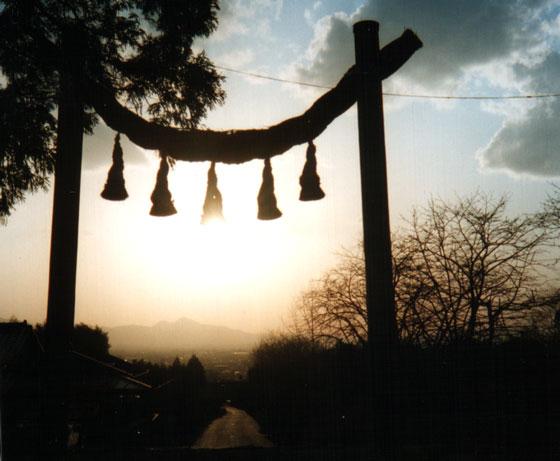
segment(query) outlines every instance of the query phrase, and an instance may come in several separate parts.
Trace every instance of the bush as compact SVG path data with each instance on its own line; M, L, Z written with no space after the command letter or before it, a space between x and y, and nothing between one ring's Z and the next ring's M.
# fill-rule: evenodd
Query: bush
M460 342L440 347L423 347L401 344L395 357L393 390L397 437L401 446L438 446L448 453L467 453L500 452L508 456L536 451L553 452L556 448L555 435L559 427L560 397L560 342L553 337L534 338L520 336L498 344L470 341ZM369 378L368 359L365 349L342 345L326 348L299 337L278 337L268 339L254 351L254 363L249 374L253 411L273 440L279 444L351 445L368 442L371 416L369 401L372 382Z

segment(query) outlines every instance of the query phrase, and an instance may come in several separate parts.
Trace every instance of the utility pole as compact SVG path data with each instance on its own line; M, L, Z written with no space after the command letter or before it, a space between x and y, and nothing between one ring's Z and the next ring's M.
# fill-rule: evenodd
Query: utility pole
M384 131L382 88L380 72L379 45L379 24L374 21L361 21L354 25L356 65L358 76L357 97L364 242L366 277L366 298L368 317L368 339L370 351L373 400L372 410L373 440L375 449L390 459L394 456L395 436L393 398L394 349L397 337L392 270L392 264Z
M47 349L51 352L58 353L68 350L74 323L76 272L78 244L79 210L82 152L84 107L80 86L83 62L82 55L84 50L80 45L79 35L71 28L64 32L62 39L65 61L61 63L60 76L60 89L58 109L57 143L51 243L48 303L46 329Z

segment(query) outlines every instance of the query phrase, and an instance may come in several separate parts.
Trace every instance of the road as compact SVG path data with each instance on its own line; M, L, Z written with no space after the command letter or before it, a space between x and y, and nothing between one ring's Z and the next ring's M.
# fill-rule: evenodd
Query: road
M196 449L217 449L252 446L257 447L272 447L273 445L260 431L258 423L248 414L244 411L234 407L227 405L224 407L226 414L212 422L192 447Z

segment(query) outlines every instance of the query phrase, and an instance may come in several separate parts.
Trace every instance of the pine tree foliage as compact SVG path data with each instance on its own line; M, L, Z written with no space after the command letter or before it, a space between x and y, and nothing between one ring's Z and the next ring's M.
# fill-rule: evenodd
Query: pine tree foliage
M48 179L54 168L57 122L56 117L59 94L61 67L68 58L62 50L62 35L70 29L78 37L84 71L89 80L110 91L120 102L144 117L161 125L188 128L196 127L212 107L223 102L225 96L221 86L222 78L204 53L193 51L193 40L198 37L208 37L217 26L217 0L168 1L164 0L3 0L0 4L0 216L8 216L15 204L24 198L24 193L47 187ZM83 123L85 133L90 133L98 120L92 108L86 106Z
M191 382L191 385L197 387L203 387L206 383L206 377L205 370L202 364L196 355L192 355L188 362L186 366L186 374Z

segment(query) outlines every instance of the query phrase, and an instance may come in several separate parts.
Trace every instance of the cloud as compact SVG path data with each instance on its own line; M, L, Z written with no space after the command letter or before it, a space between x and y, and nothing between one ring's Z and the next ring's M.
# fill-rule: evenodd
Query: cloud
M83 161L83 169L92 170L99 168L105 168L108 170L112 161L112 155L115 132L101 122L96 127L93 136L84 136ZM121 143L125 165L139 165L147 163L147 159L142 150L129 141L126 137L121 135Z
M500 170L507 170L515 173L546 177L560 176L560 103L556 102L553 104L540 106L529 111L527 118L523 121L513 120L507 120L486 147L477 154L482 167Z
M546 5L546 0L520 0L513 2L496 2L485 0L458 0L451 2L447 0L403 0L397 4L389 0L370 1L350 15L339 13L324 17L317 22L314 29L314 38L305 57L298 67L301 76L314 77L318 83L334 83L328 79L335 75L340 76L354 59L352 24L360 20L375 18L380 22L381 43L386 43L400 35L405 27L412 28L424 42L425 47L412 58L413 65L406 66L398 75L428 87L440 88L443 83L454 81L472 66L480 65L509 55L521 46L526 47L536 42L532 27L538 24L539 17L533 13L534 9Z
M398 73L383 84L386 91L417 92L436 94L456 94L465 92L482 82L499 93L540 92L558 91L560 83L560 70L557 64L558 59L560 14L558 8L558 0L525 0L501 1L477 0L402 0L398 2L387 0L370 0L351 14L337 13L320 18L313 25L313 37L304 56L292 64L290 73L293 78L327 85L336 83L348 67L354 63L354 50L352 24L360 20L374 18L380 22L380 37L382 45L399 36L405 28L412 28L425 44ZM484 104L482 109L498 112L505 118L503 126L488 145L477 154L482 166L535 175L560 175L560 165L552 159L560 156L559 125L553 119L560 120L560 108L556 101L542 101L532 104L522 103L498 104Z
M519 174L527 174L535 176L549 177L560 176L560 98L541 99L521 116L509 116L487 146L480 150L477 154L481 166L485 168L510 171ZM538 65L531 68L520 66L516 68L517 73L530 78L528 89L535 93L548 93L558 88L560 72L560 53L550 53L544 61Z
M233 50L221 55L215 58L215 62L227 67L234 67L241 68L250 63L254 60L255 56L253 51L249 49L244 49L242 50Z
M218 42L222 42L235 36L246 35L255 28L255 18L259 18L260 30L267 28L268 17L272 17L276 20L279 20L283 9L283 0L223 0L220 4L220 9L218 13L218 18L219 26L209 39Z
M307 50L302 63L296 66L297 78L315 83L327 85L335 83L354 62L353 49L353 43L350 39L352 35L349 17L343 13L337 13L333 15L324 17L318 20L314 28L314 37Z
M305 8L304 13L304 17L309 26L313 26L314 19L315 13L322 5L322 1L317 1L309 8Z

